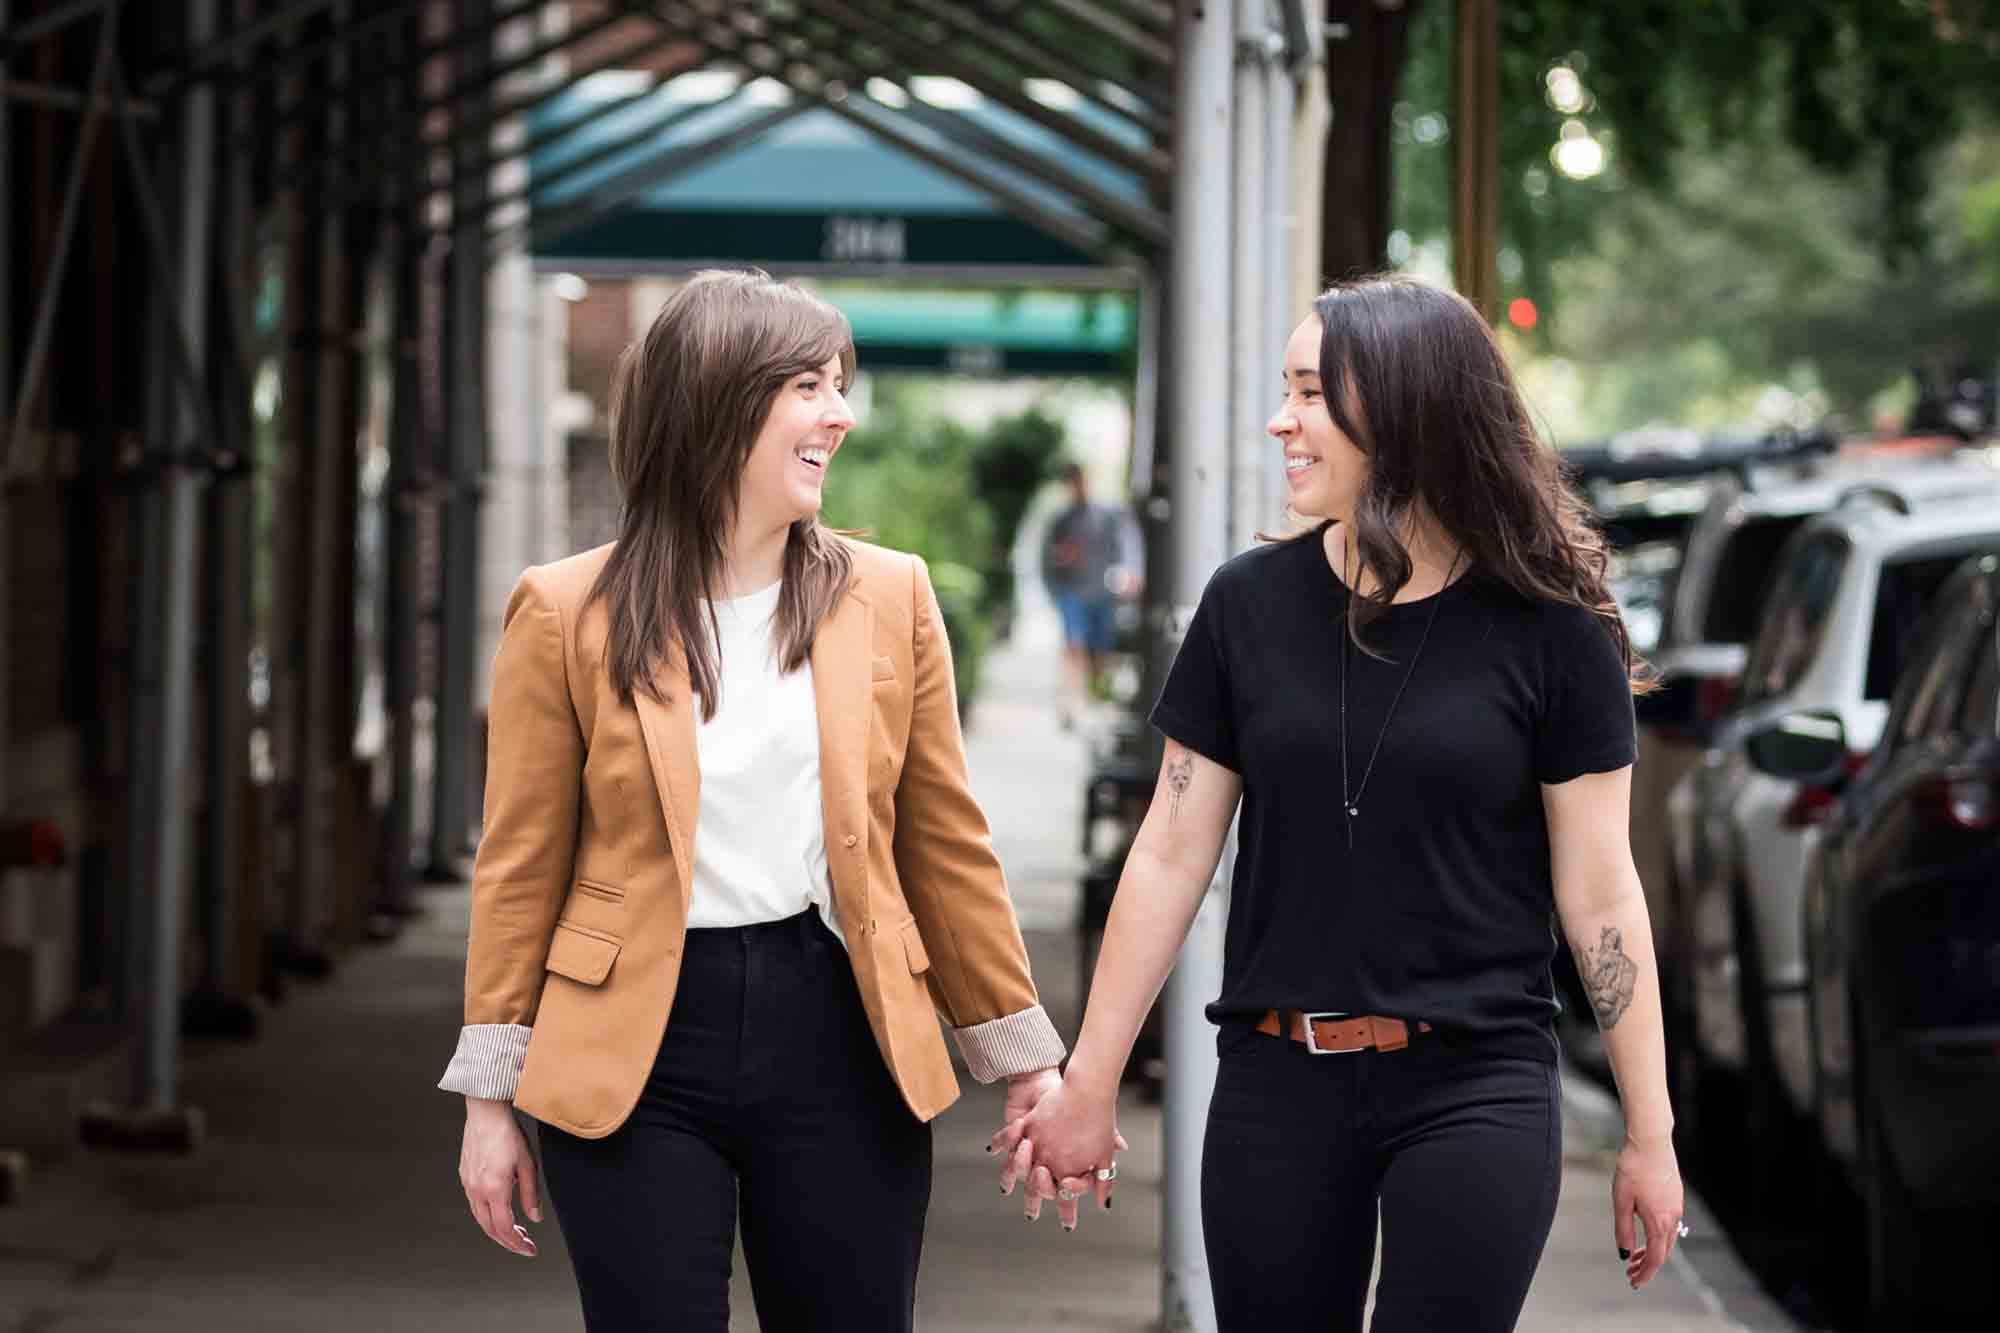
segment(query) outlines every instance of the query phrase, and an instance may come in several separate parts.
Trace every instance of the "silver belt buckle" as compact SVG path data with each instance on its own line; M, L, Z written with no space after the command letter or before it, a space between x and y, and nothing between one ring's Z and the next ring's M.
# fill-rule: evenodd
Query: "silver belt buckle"
M1364 1048L1359 1047L1351 1050L1332 1050L1319 1048L1316 1041L1316 1032L1313 1025L1316 1020L1333 1020L1350 1016L1346 1011L1329 1011L1325 1012L1302 1014L1305 1031L1305 1044L1310 1054L1318 1056L1322 1055L1359 1054Z

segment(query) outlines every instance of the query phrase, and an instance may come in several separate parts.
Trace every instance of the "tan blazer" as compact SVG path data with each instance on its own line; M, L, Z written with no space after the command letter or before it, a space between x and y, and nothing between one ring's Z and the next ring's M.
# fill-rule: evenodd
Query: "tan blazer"
M606 604L582 606L611 546L526 571L510 599L494 668L483 832L474 873L463 1036L442 1086L477 1096L509 1096L526 1113L581 1137L607 1136L630 1115L653 1064L673 1003L689 906L700 791L694 709L683 666L663 671L667 704L641 694L621 704L604 670ZM974 1075L984 1081L1057 1063L1064 1051L1038 1000L988 825L969 790L950 652L927 571L921 559L852 541L852 583L819 630L810 656L818 717L824 822L833 901L875 1041L913 1113L928 1121L959 1094L937 1019L940 1009L956 1029Z

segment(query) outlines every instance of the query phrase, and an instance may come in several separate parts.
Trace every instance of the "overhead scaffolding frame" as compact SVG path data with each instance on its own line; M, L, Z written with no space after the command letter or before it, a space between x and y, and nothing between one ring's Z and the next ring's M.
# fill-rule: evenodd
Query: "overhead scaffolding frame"
M1285 313L1269 309L1289 290L1283 181L1291 90L1312 35L1302 0L1022 0L991 6L945 0L602 0L565 27L543 22L570 7L553 0L454 0L449 25L426 24L437 1L269 0L232 6L233 25L214 22L218 0L178 0L193 20L180 47L133 64L114 32L89 89L18 89L0 77L0 130L12 108L70 97L82 122L56 249L66 256L90 141L107 127L136 159L138 93L197 161L188 115L227 88L271 114L225 116L216 161L182 178L180 255L171 255L145 180L149 262L161 271L161 310L186 314L213 294L212 245L196 246L203 194L223 190L225 254L243 243L236 206L264 210L278 193L307 183L323 191L296 242L308 246L346 230L357 256L383 246L394 310L385 663L392 724L386 858L410 862L416 778L410 712L418 694L418 534L432 512L446 514L441 691L430 857L442 866L464 849L475 751L470 717L481 475L485 457L485 271L496 253L601 216L803 111L825 110L990 198L1001 210L1098 260L1077 281L1095 286L1114 273L1140 293L1147 384L1138 417L1159 426L1143 449L1169 469L1171 576L1149 592L1166 653L1212 566L1245 541L1270 492L1249 437ZM144 641L162 688L153 708L188 711L187 637L170 622L192 616L178 474L195 486L221 466L242 466L246 442L214 398L251 384L238 338L168 322L153 374L172 409L147 447L166 516L160 633ZM660 77L719 66L786 85L793 102L649 154L643 140L678 128L679 109L627 129L609 149L504 190L490 182L496 167L538 154L643 101L637 92L500 142L495 133L577 80L636 60ZM173 1107L175 999L160 980L184 902L163 900L153 915L138 1100L153 1111ZM49 353L40 313L24 348L0 313L0 459L14 459ZM124 0L69 0L24 16L19 0L0 0L0 72L17 71L16 52L92 19L115 26ZM1168 1191L1169 1317L1200 1322L1202 1275L1186 1262L1200 1236L1192 1181L1175 1178ZM132 883L171 886L172 809L151 797L132 825ZM918 74L956 79L1005 114L990 122L957 115L914 94ZM1219 964L1218 919L1198 928L1175 986L1195 998ZM309 162L283 157L287 134L345 116L343 131ZM274 108L267 87L312 69L345 68ZM169 730L145 763L167 781L185 742ZM582 200L562 200L555 188L600 165L613 168ZM385 869L380 909L407 910L403 876ZM1190 1089L1212 1055L1176 1037ZM62 281L59 261L27 308L43 313ZM211 743L234 746L242 722L210 718ZM210 686L211 707L243 678L232 662ZM212 953L231 931L229 915L204 915ZM409 52L388 62L361 62L363 41ZM522 22L536 31L501 51L495 37ZM1066 23L1091 40L1066 47L1047 26ZM210 841L228 837L228 808L211 814ZM905 103L869 95L877 78L901 89ZM1129 193L1101 183L1099 166L1136 183ZM227 579L211 585L210 607L230 603ZM1047 96L1040 79L1066 84L1076 99ZM574 70L552 71L551 62L579 52ZM1231 188L1253 163L1261 183ZM0 189L11 165L0 132ZM1222 358L1197 329L1227 340Z

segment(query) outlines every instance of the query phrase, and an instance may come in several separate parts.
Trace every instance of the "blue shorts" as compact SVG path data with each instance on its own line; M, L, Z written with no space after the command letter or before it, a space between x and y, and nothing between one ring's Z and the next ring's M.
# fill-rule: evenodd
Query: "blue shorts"
M1078 592L1056 593L1055 599L1063 621L1065 640L1068 646L1097 654L1109 653L1113 646L1115 600L1108 596L1091 596Z

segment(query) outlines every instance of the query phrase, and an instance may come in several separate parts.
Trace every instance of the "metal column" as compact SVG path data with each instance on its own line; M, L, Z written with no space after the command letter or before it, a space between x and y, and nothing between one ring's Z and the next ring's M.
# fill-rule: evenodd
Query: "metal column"
M1228 546L1232 553L1248 548L1258 531L1271 529L1274 517L1264 509L1269 495L1266 477L1272 451L1259 449L1264 408L1271 404L1272 385L1263 368L1275 362L1269 348L1264 273L1268 214L1266 149L1268 85L1275 79L1271 29L1267 21L1268 0L1236 0L1231 171L1229 177L1234 220L1231 228L1230 333L1231 390L1229 431L1230 513Z
M1234 27L1232 0L1178 6L1173 214L1175 221L1168 289L1170 320L1172 613L1169 619L1169 656L1180 640L1210 573L1228 555L1229 491L1225 443L1231 435L1231 387L1227 363L1190 332L1230 327L1231 82ZM1201 1009L1219 990L1226 893L1210 890L1200 909L1165 993L1164 1038L1167 1073L1163 1127L1163 1318L1166 1329L1214 1330L1215 1324L1199 1214L1199 1173L1204 1120L1215 1077L1214 1038Z
M204 478L197 464L208 414L202 411L200 370L205 358L213 167L214 93L206 87L191 91L181 107L175 160L177 269L155 288L172 296L159 302L164 335L152 340L159 357L150 367L165 399L149 428L161 431L151 444L162 464L159 479L142 500L144 544L135 575L139 616L132 702L130 864L127 891L133 917L130 1002L139 1025L131 1112L110 1132L157 1145L189 1146L200 1137L200 1113L178 1106L180 963L185 919L193 688L199 519ZM190 0L186 35L191 48L204 45L216 32L216 0ZM137 147L132 140L129 157L143 209L153 208ZM169 257L155 252L148 261L158 265Z
M206 673L207 856L202 896L203 973L188 1001L184 1023L189 1034L248 1037L257 1031L257 1013L245 1000L246 980L238 964L245 895L243 849L251 723L248 678L250 573L253 559L249 378L244 360L243 323L251 298L244 288L244 275L252 269L250 165L245 154L234 154L221 166L221 216L218 223L223 322L214 332L212 363L224 368L225 399L217 414L228 462L206 496ZM240 92L232 92L225 120L231 132L255 113L252 102ZM240 52L231 62L235 72L249 68L249 55Z
M418 911L412 893L412 852L417 780L414 711L418 683L419 601L416 581L423 437L421 338L423 319L423 248L428 236L413 196L419 189L414 170L394 173L388 199L393 229L389 240L391 280L391 369L388 476L385 483L382 658L384 706L388 722L389 791L384 820L377 914L394 922ZM417 99L418 81L414 74L398 83L394 111L410 136L419 130L411 108ZM421 22L407 19L397 26L401 43L414 48L420 43Z
M484 155L482 143L456 135L453 150L461 159L452 181L452 244L448 285L450 491L445 517L442 621L440 638L441 676L437 715L434 802L429 869L432 876L451 877L467 848L473 753L473 657L478 637L479 533L485 447L485 262L484 199L489 187L484 173L470 168ZM458 0L457 15L462 23L478 24L490 11L490 0ZM491 90L454 106L453 114L478 119ZM491 50L483 45L467 57L467 73L475 75L491 62Z

